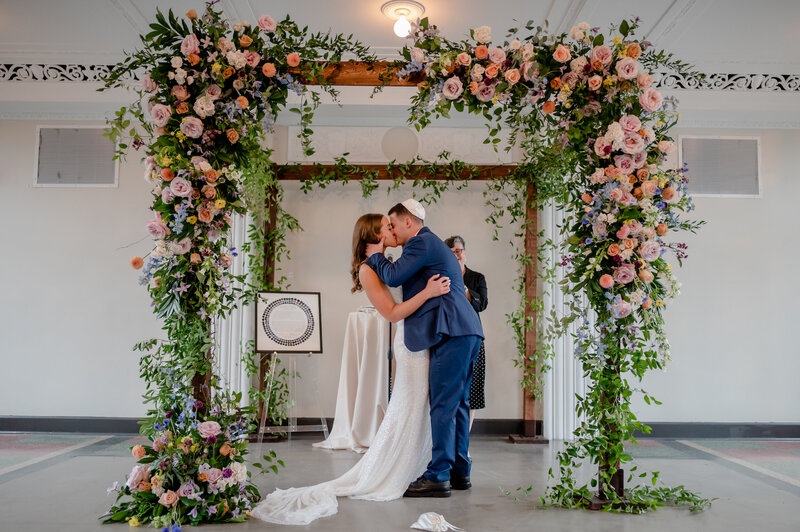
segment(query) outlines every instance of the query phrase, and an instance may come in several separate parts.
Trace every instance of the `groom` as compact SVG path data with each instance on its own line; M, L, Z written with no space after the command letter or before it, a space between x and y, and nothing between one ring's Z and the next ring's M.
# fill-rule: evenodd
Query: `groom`
M425 211L422 205L414 199L409 199L390 208L389 219L398 244L403 246L402 256L392 264L382 254L385 247L382 243L367 245L367 263L386 285L395 287L402 285L404 300L408 300L425 288L428 280L434 273L450 277L451 290L448 294L428 300L415 312L405 319L405 344L410 351L430 350L430 408L432 435L432 458L424 474L411 483L404 496L409 497L449 497L451 489L469 490L471 461L468 457L469 439L469 407L468 400L474 362L478 353L483 333L479 318L466 297L460 265L450 249L424 225Z

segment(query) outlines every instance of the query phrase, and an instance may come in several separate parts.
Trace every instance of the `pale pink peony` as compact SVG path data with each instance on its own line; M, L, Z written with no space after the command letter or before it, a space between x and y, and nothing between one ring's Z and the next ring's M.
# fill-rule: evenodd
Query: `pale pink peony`
M452 76L445 81L442 88L442 93L444 97L452 101L462 95L464 89L461 80L456 76Z
M608 234L606 223L596 219L592 225L592 230L593 236L597 238L602 237Z
M629 57L626 57L617 62L616 67L615 66L617 74L620 79L629 80L636 78L639 71L638 63Z
M608 46L604 45L600 45L593 48L591 52L590 57L591 61L598 61L605 66L609 65L613 59L613 54L611 50Z
M603 78L598 75L594 75L589 78L588 83L588 89L594 91L599 90L602 85Z
M620 284L627 284L631 282L636 275L636 271L634 265L629 263L623 263L615 269L613 276L614 281Z
M207 471L208 483L215 483L221 479L223 474L221 469L216 468L212 468Z
M619 123L625 133L635 133L641 129L641 121L637 116L633 115L624 115L619 119Z
M202 134L204 129L203 122L199 118L193 117L187 117L182 121L180 128L181 132L185 134L188 138L199 138Z
M643 151L633 155L634 167L638 169L641 168L647 164L647 152Z
M190 480L181 485L177 490L177 494L182 497L185 497L191 499L196 498L198 489L198 487L195 483Z
M150 114L154 124L157 126L165 126L167 123L172 113L171 107L161 104L154 104L150 111Z
M507 82L511 85L516 84L520 79L520 73L518 69L509 69L504 73L504 77Z
M193 190L191 183L187 180L181 177L177 177L171 181L169 187L172 193L177 197L191 197Z
M499 47L491 47L488 52L488 57L491 62L498 64L503 63L506 59L506 52Z
M612 306L612 310L615 317L619 319L624 318L630 315L632 311L632 308L630 303L621 298L617 299Z
M162 188L160 195L161 193L162 202L165 203L171 203L174 199L175 195L172 192L169 186Z
M639 245L638 252L641 257L648 262L656 261L660 256L661 250L661 246L657 241L653 240L648 240Z
M494 86L482 84L478 90L476 96L478 100L484 102L488 102L493 99L495 94L495 90Z
M200 44L198 39L195 34L188 34L183 40L181 44L181 51L184 56L187 56L191 54L199 54L200 50Z
M254 68L260 63L261 57L257 52L248 51L244 54L247 65Z
M212 421L208 421L201 423L197 426L197 430L203 438L208 438L213 437L219 435L222 431L220 426L218 422Z
M271 16L267 15L262 15L258 20L258 25L260 29L268 33L271 33L275 31L277 27L277 23Z
M599 283L602 288L607 289L611 288L614 284L614 280L612 276L608 274L604 274L599 278Z
M134 466L132 470L126 483L127 487L131 489L131 491L138 491L138 487L141 482L148 481L150 478L150 473L148 465L143 464Z
M155 239L162 239L166 237L170 232L167 226L163 221L158 219L154 219L149 221L147 225L147 230L151 237Z
M637 77L637 86L642 89L650 87L652 83L652 77L647 73L640 73Z
M142 88L145 92L152 93L156 91L158 87L157 83L151 79L150 73L147 73L142 80Z
M634 171L633 158L629 155L618 155L614 157L614 163L617 168L619 168L622 173L626 175L631 173Z
M674 145L672 141L667 140L663 140L658 142L658 150L665 154L672 153L674 150Z
M644 109L644 110L652 113L660 109L663 103L663 97L660 92L651 87L646 89L640 94L639 99L640 103Z
M567 72L562 78L562 84L569 87L570 89L574 89L577 84L578 80L578 75L573 72Z
M553 58L558 62L563 63L570 61L571 57L571 52L569 47L563 44L559 44L553 54Z
M470 54L463 52L458 54L457 59L458 63L463 66L468 66L472 63L472 58Z
M645 147L643 138L636 133L630 134L630 133L625 135L622 148L622 152L629 154L635 154L641 152Z
M595 142L594 146L594 150L597 155L602 158L609 156L612 150L612 146L610 142L604 137L599 137Z
M576 74L580 74L584 73L585 68L588 63L586 56L580 56L570 61L570 70Z
M206 96L213 101L219 99L221 95L222 91L221 87L215 84L210 84L205 92Z

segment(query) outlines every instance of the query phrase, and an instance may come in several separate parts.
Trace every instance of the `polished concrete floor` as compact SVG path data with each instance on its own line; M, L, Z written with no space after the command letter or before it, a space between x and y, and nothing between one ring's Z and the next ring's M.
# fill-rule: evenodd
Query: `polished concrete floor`
M538 499L546 487L548 469L553 465L558 443L547 446L512 445L499 438L473 438L473 489L468 492L454 492L450 499L402 499L384 504L340 499L339 514L298 528L319 531L404 531L424 512L431 511L443 514L448 521L470 532L527 530L548 531L775 531L800 531L800 442L729 440L648 440L632 451L641 469L661 471L662 480L669 485L682 484L715 500L710 510L694 514L679 508L666 508L643 516L607 514L594 512L541 508ZM0 532L127 530L129 525L101 525L97 519L112 501L105 490L115 480L123 480L133 463L128 450L134 435L20 435L0 434ZM273 447L288 467L277 476L259 476L254 482L265 493L277 487L302 486L330 479L346 471L360 456L350 452L321 450L310 447L314 440L305 438L263 446L265 450ZM202 530L269 530L285 528L253 520L242 524L203 526ZM533 485L532 494L517 501L503 494L501 488L513 491Z

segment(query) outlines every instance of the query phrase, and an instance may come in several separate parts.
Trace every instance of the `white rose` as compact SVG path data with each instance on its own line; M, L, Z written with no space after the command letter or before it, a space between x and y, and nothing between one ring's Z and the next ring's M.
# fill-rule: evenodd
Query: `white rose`
M488 26L481 26L474 29L474 36L475 40L479 43L487 43L491 42L491 28Z
M515 39L510 43L509 48L516 51L516 50L520 49L521 43L519 40L520 39Z
M176 69L182 66L184 60L180 57L176 56L171 59L171 66Z
M193 106L195 113L202 118L212 116L215 112L215 105L211 98L207 96L203 96L198 98Z

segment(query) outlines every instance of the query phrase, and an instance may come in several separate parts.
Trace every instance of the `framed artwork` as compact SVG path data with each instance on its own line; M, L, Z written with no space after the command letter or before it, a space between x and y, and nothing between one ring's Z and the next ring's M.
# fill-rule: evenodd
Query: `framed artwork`
M256 352L301 353L322 353L322 348L320 292L274 292L264 291L259 293L256 308Z

